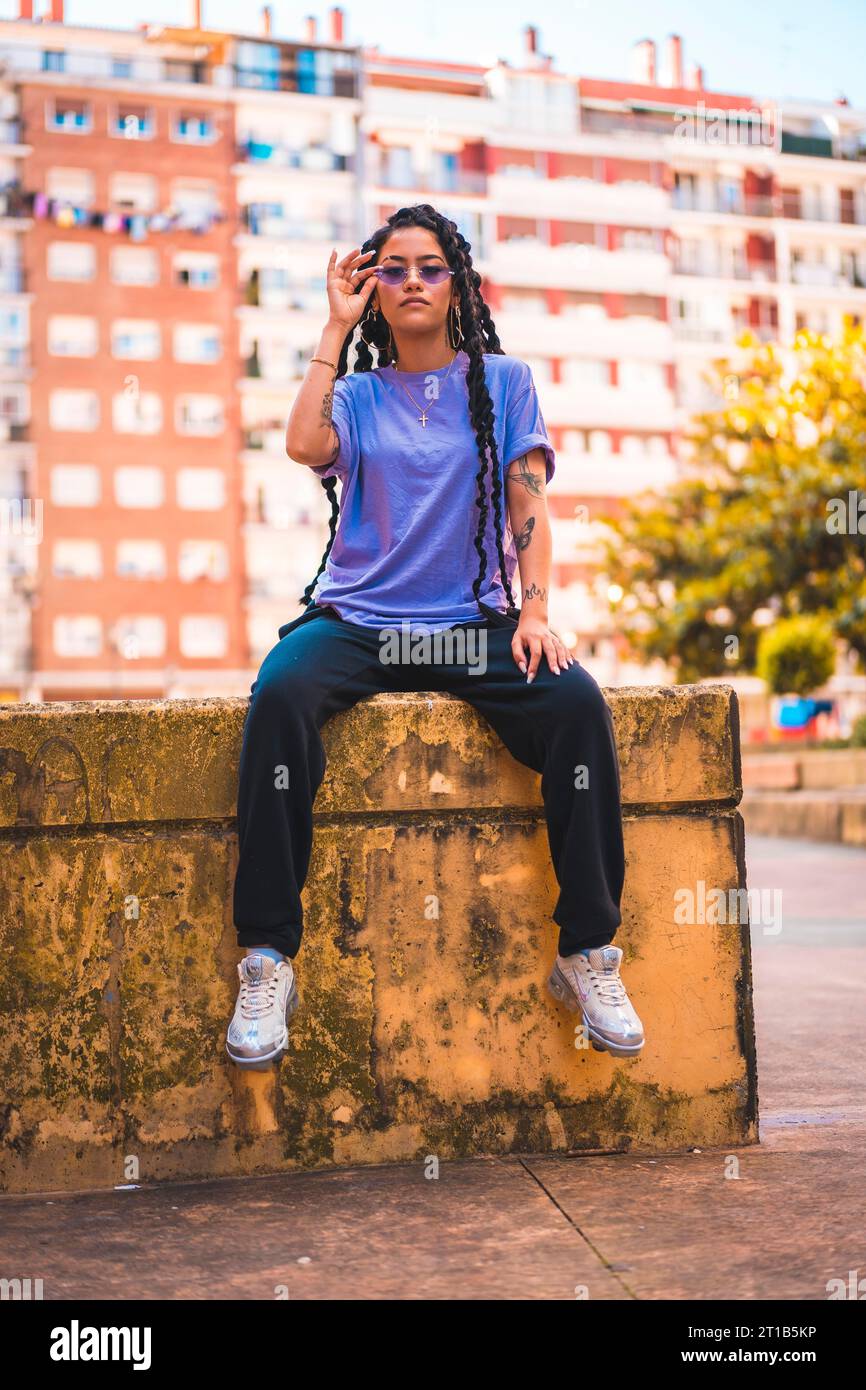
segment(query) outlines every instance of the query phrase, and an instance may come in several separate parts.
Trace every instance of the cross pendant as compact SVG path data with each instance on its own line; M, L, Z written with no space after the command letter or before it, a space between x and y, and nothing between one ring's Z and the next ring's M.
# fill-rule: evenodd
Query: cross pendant
M421 414L418 418L423 427L426 428L427 417L426 412L422 410Z

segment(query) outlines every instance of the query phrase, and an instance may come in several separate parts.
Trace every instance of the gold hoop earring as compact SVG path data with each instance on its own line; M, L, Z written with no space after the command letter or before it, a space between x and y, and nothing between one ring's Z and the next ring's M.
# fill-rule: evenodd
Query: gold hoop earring
M388 345L389 354L392 362L396 362L396 350L392 331L389 323L385 320L388 330L388 336L389 340Z
M456 318L456 327L459 338L455 342L455 334L452 330L451 318L449 318L449 344L454 349L458 351L464 340L462 329L462 322L459 302L457 305L453 305L451 311L452 316Z

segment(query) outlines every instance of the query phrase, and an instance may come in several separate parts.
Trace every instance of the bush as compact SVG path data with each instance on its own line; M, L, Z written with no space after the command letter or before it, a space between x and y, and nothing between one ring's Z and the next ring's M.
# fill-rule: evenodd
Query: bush
M797 615L778 621L774 626L763 631L758 643L756 669L758 675L766 682L771 693L778 695L793 694L804 696L823 685L834 672L836 661L835 641L832 630L826 620L818 615Z
M854 721L850 741L851 747L866 747L866 714L860 716Z

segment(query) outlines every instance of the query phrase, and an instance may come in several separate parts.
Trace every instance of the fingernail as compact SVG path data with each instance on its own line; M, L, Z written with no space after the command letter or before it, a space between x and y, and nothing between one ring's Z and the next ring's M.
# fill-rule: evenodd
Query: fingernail
M527 678L527 683L531 683L534 679L534 675L530 674Z

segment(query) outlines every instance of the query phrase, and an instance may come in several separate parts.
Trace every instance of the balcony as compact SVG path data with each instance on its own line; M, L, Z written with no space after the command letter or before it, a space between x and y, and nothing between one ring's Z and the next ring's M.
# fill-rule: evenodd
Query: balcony
M239 88L327 97L354 99L358 97L358 74L351 70L339 70L330 72L316 73L305 63L282 62L272 67L259 69L233 65L230 69L234 85ZM304 49L305 56L310 50Z
M733 329L698 323L673 321L673 336L676 341L681 342L705 344L712 344L728 342L732 341L735 334Z
M242 208L240 218L243 232L252 236L299 242L314 242L351 241L355 234L353 223L323 216L317 219L312 215L293 215L280 205L268 205L250 203Z
M776 281L776 263L767 261L718 260L695 265L685 264L681 261L674 261L673 273L677 275L703 278L744 281Z
M369 187L397 190L415 194L430 192L441 194L451 193L481 196L487 195L488 179L485 171L437 169L392 169L374 164L365 171Z
M0 293L23 293L25 289L24 267L14 266L12 267L0 267Z
M866 161L866 132L861 132L854 136L844 136L838 137L809 135L783 130L781 137L781 153L828 159L840 159L856 161Z
M773 195L748 195L737 192L723 192L719 190L694 190L683 188L675 189L671 192L671 205L674 210L687 212L708 213L717 213L755 217L769 217L781 215L776 209L777 201Z
M803 203L797 191L780 191L770 195L748 195L679 188L671 192L671 206L674 211L766 218L770 217L842 225L864 225L865 220L854 207L842 206L829 207L817 202Z
M251 137L237 146L237 159L246 165L273 170L279 169L330 173L355 171L355 161L353 156L336 154L326 146L314 145L299 148L280 143L257 140Z

